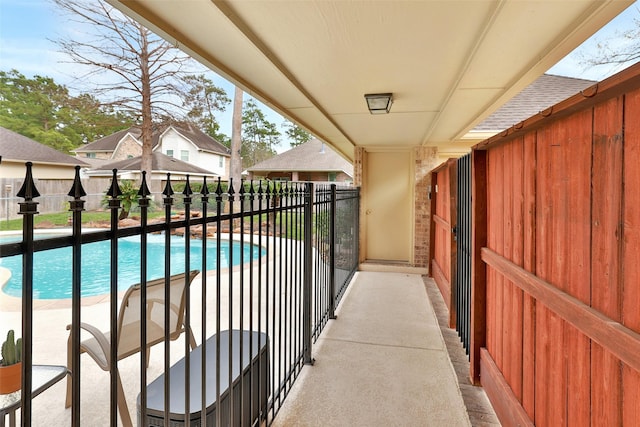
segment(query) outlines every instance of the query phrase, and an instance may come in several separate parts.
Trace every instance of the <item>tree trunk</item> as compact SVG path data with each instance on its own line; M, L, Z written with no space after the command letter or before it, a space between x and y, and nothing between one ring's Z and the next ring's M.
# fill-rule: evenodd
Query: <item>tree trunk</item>
M237 193L239 192L241 183L242 165L241 153L242 137L242 120L243 98L243 91L237 86L235 85L233 114L232 119L231 154L230 171L230 176L233 180L233 187L236 192L236 197L232 208L237 212L240 208L241 201ZM237 228L240 224L239 219L234 222L234 228Z
M146 172L148 185L151 186L152 160L152 134L153 130L151 100L151 81L148 51L148 41L143 29L139 27L142 39L142 48L140 54L141 82L142 94L141 113L142 124L141 122L142 144L141 170Z
M232 121L231 151L230 178L233 178L234 183L234 187L240 183L242 170L241 148L242 142L242 120L243 98L243 91L237 86L235 86L234 101Z

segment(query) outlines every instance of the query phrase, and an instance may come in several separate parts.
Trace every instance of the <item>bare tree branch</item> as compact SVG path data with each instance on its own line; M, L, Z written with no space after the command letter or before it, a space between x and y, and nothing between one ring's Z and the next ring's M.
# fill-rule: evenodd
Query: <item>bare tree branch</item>
M164 40L155 35L139 23L128 17L101 0L52 0L69 17L70 21L79 24L78 29L87 31L71 39L54 40L62 52L68 56L71 62L82 66L86 71L75 78L86 84L92 81L94 94L106 106L134 113L139 119L142 132L142 168L151 177L152 123L154 119L183 117L186 112L181 100L185 95L182 80L186 74L186 67L195 64L192 59Z

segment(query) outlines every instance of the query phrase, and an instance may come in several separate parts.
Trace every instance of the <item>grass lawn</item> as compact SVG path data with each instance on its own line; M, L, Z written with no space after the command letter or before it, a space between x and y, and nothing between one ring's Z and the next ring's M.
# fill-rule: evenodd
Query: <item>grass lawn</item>
M34 221L36 228L52 228L69 227L69 220L71 213L67 211L65 212L34 215ZM110 220L110 212L106 211L87 211L82 213L83 224L94 223ZM22 230L22 218L0 221L0 231L11 230ZM163 210L153 211L148 214L149 219L158 218L164 218L164 211ZM136 211L129 216L137 216Z

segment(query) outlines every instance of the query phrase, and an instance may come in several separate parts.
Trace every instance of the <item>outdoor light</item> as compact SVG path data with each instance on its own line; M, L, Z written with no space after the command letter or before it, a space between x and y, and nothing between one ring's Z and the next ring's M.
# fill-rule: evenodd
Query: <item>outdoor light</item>
M393 102L393 97L392 93L384 93L380 94L364 94L368 107L371 114L385 114L389 113L391 106Z

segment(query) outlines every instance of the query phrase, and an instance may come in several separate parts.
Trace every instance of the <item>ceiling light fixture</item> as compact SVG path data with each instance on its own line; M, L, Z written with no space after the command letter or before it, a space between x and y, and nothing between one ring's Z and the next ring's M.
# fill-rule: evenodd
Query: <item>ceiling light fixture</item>
M393 93L383 93L379 94L364 94L369 110L371 114L386 114L390 112L390 109L393 102Z

